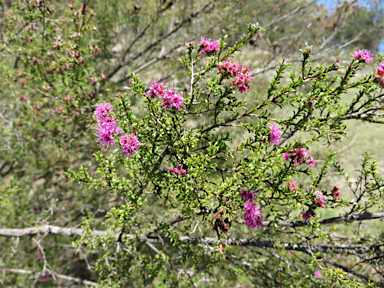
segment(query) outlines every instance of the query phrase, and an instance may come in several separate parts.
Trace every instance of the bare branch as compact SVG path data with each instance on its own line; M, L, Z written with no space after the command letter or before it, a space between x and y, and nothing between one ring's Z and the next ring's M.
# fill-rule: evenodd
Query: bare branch
M380 247L384 245L361 246L353 247L340 247L320 246L322 245L315 246L304 244L287 243L275 241L267 241L256 239L220 239L208 237L196 237L180 236L179 241L190 244L196 244L217 245L219 240L223 245L244 246L252 246L262 248L269 248L299 251L307 253L335 253L357 255L372 253L372 252L379 253L381 252ZM18 237L41 234L52 234L73 237L80 237L86 232L82 229L76 228L65 228L48 225L42 225L44 226L19 229L0 229L0 236L13 237ZM123 241L131 241L135 240L141 243L160 244L171 244L172 242L170 238L157 235L139 235L125 234L123 237ZM107 235L107 231L94 230L93 235L102 237ZM116 242L120 234L121 233L116 233Z
M54 273L50 274L46 274L42 276L51 276L56 278L74 282L77 283L86 285L94 287L99 287L99 285L97 283L90 281L64 275ZM39 272L32 271L20 269L1 269L0 271L7 272L23 274L36 275L37 275L41 272Z
M136 55L124 62L120 62L107 76L107 80L111 78L122 68L129 63L132 62L140 57L150 50L158 45L165 39L171 36L172 35L185 25L189 23L190 21L201 13L205 13L210 11L213 9L213 5L210 4L212 3L207 3L209 4L204 5L201 9L191 14L180 22L177 26L169 32L164 35L163 35L154 41L143 50Z
M355 215L344 216L340 217L336 217L320 219L318 221L320 225L331 224L356 221L371 220L380 219L384 219L384 212L379 212L381 213L366 213ZM309 223L304 221L284 222L274 222L270 221L272 222L263 222L264 226L272 225L276 225L282 227L300 227L308 225Z

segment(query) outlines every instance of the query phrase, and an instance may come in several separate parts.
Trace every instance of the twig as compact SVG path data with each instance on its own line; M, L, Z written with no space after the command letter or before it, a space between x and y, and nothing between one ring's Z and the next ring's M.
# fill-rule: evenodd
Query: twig
M64 275L53 273L55 274L48 274L43 276L49 276L51 275L56 277L56 278L74 282L77 283L87 285L94 287L99 287L99 285L97 283L90 281ZM16 273L24 274L37 275L40 273L38 272L20 269L0 269L0 271Z

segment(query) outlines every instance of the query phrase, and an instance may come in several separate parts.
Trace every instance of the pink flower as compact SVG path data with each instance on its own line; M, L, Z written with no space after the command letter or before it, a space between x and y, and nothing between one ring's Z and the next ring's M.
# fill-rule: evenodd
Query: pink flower
M151 98L153 98L156 96L163 99L163 108L166 109L170 109L174 108L177 110L181 110L181 109L183 105L183 99L184 101L183 95L180 94L173 90L170 90L162 83L152 81L152 84L149 92L145 93Z
M182 168L182 164L178 164L177 167L177 168L166 166L168 165L164 165L164 169L170 172L172 172L176 174L177 175L181 174L183 175L187 174L187 171L183 169L180 168Z
M100 146L104 146L106 149L109 145L113 145L116 139L115 137L116 135L121 133L121 128L117 127L116 122L112 122L110 123L101 123L97 126L95 135L97 136L96 142L98 142Z
M238 84L238 89L240 93L245 93L249 88L250 90L250 85L248 85L240 84L239 86Z
M200 55L206 54L209 55L219 51L220 47L219 46L220 43L221 42L210 39L205 38L201 38L200 44L202 47L203 48L199 54Z
M317 216L313 210L309 210L307 211L303 211L301 214L304 221L308 221L311 217L315 217Z
M319 206L317 207L324 207L325 203L324 201L318 201L314 202Z
M245 200L244 203L245 210L244 213L245 214L244 219L244 223L248 226L252 228L259 228L263 226L262 219L262 217L260 209L257 205L257 204L253 202L255 198L256 199L257 195L250 191L244 190L242 190L240 194L241 197Z
M316 161L314 157L312 157L307 160L307 165L310 166L315 166L316 165Z
M314 276L318 278L321 277L321 272L318 270L317 269L314 273Z
M127 157L128 157L134 154L138 148L145 144L144 143L140 143L136 135L134 134L130 134L132 135L125 135L121 136L120 141L121 147L120 152Z
M163 98L163 107L164 109L168 109L175 108L176 110L180 110L182 108L183 104L183 96L179 94L175 91L168 91L164 97Z
M383 78L384 74L384 63L380 63L376 69L375 74L377 79L379 79Z
M52 276L50 275L42 275L41 277L40 275L40 280L44 282L45 281L46 281L50 278L52 278Z
M322 192L318 190L314 192L313 193L313 194L316 200L315 203L316 203L318 207L324 207L326 198L322 193Z
M243 93L250 89L250 85L249 83L251 79L251 77L249 74L249 67L244 67L240 64L237 64L232 61L228 60L227 60L218 65L218 71L222 73L226 76L232 77L236 77L237 78L232 81L232 85L237 87L239 91L239 92Z
M150 98L154 98L156 96L163 98L166 94L167 88L163 83L152 81L152 84L150 90L147 94Z
M351 56L358 60L363 62L367 63L373 60L374 55L368 50L364 49L362 50L358 50Z
M269 142L273 143L276 146L280 143L281 139L282 132L277 124L273 124L269 126L270 132L269 138Z
M99 82L98 81L97 77L93 76L95 77L90 77L90 85L95 85Z
M305 162L306 161L308 166L314 166L316 161L310 154L308 150L306 149L300 148L296 148L298 149L288 151L288 152L283 154L283 157L284 161L288 161L289 159L293 159L294 164L297 166Z
M109 145L113 145L116 139L116 135L121 134L122 132L121 128L117 127L117 120L109 115L113 112L112 106L108 103L104 103L97 106L94 114L98 123L95 134L97 137L96 142L98 142L100 146L104 146L106 149Z
M287 181L287 183L286 184L291 191L292 193L296 193L298 190L298 186L297 188L298 182Z
M341 197L341 193L339 191L340 189L338 187L334 186L334 187L331 192L332 192L332 196L337 199Z
M107 103L104 103L97 106L95 111L94 114L95 115L98 122L103 122L106 117L109 117L110 113L113 113L113 110L111 105Z
M44 255L40 252L38 256L35 261L38 262L42 260L43 256Z
M63 45L62 45L60 41L55 41L53 44L53 48L59 50L60 50Z
M246 202L252 202L257 196L253 193L249 191L243 190L242 190L240 194L240 195L245 201Z
M244 219L244 223L248 226L252 228L259 228L263 226L262 219L262 217L260 209L255 203L249 201L245 201L244 204L245 209L244 213L245 215Z

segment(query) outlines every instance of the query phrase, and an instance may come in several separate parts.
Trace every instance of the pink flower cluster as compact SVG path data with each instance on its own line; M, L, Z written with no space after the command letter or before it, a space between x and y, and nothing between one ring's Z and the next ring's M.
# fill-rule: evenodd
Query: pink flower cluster
M183 169L180 168L182 168L182 164L178 164L177 167L177 168L166 166L168 165L164 165L164 169L170 172L172 172L176 174L177 175L181 174L183 175L187 174L187 171Z
M291 191L292 193L296 193L298 190L298 182L287 181L286 186L287 184L287 186Z
M374 56L369 50L363 49L364 50L359 50L355 51L355 53L351 56L358 60L362 62L363 62L367 63L372 61Z
M249 74L249 67L244 67L240 64L237 64L232 61L228 60L227 60L220 64L219 65L218 70L226 75L228 75L231 77L235 77L237 78L232 81L232 85L236 86L241 93L244 93L251 88L249 83L251 79L251 77Z
M122 150L120 150L122 154L128 157L134 154L136 149L137 149L143 145L146 145L144 144L139 142L137 136L134 134L129 134L131 135L125 134L127 135L122 135L120 139L121 149Z
M244 214L245 214L244 219L244 223L248 226L252 228L259 228L263 226L262 219L262 217L260 209L254 201L256 197L256 196L253 192L243 190L240 194L240 195L244 200L244 205L245 209Z
M314 195L316 200L315 202L318 207L324 207L326 198L322 193L323 192L316 190L318 191L313 192L313 196Z
M384 87L384 63L380 63L376 69L375 74L377 80L379 80L379 83L381 87Z
M333 197L337 199L341 197L341 193L338 191L341 189L336 186L334 186L331 192Z
M289 159L293 159L293 162L296 164L294 165L299 165L303 163L304 162L306 162L308 166L315 166L316 164L316 160L312 157L307 149L299 148L298 148L294 150L290 150L289 152L283 154L284 161L288 161Z
M59 50L60 50L63 45L62 45L61 41L63 37L62 35L56 35L56 40L53 44L53 48Z
M170 109L174 108L177 110L181 110L183 105L183 99L184 101L183 95L180 94L173 90L169 90L163 83L152 81L152 84L150 90L147 94L150 98L154 98L156 96L162 99L163 101L163 108L166 109Z
M98 123L95 134L97 137L96 141L102 146L107 147L114 144L117 135L121 134L122 130L118 127L116 119L113 118L109 115L113 112L112 105L105 103L98 105L96 109L94 114Z
M269 142L270 142L276 146L280 143L281 139L282 132L277 124L273 124L269 126L270 132L269 138Z
M111 113L114 113L111 105L107 103L104 103L97 106L94 114L98 123L96 128L96 132L95 134L97 137L96 141L102 146L106 148L110 145L114 145L117 138L119 136L122 134L122 129L117 126L117 122L115 118L111 117ZM120 141L121 147L120 152L128 157L134 154L135 150L141 146L145 144L139 142L135 134L129 135L128 134L120 136Z
M308 211L303 211L301 214L304 221L308 221L311 217L315 217L317 216L313 210L309 209Z
M221 42L210 39L205 38L201 38L200 44L202 47L202 49L199 55L207 54L208 55L215 53L213 52L218 52L220 48L219 45L220 43Z

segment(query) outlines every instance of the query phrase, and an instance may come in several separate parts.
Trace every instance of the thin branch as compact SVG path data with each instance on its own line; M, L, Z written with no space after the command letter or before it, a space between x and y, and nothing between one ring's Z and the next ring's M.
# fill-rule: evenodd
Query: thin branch
M353 247L341 247L323 246L321 245L315 246L303 244L287 243L275 241L267 241L256 239L220 239L208 237L196 237L180 236L179 241L189 244L203 244L215 246L220 241L222 245L241 246L252 246L262 248L284 249L285 250L299 251L307 253L335 253L357 255L372 253L373 252L378 253L382 252L380 247L384 245L361 246ZM65 228L48 225L42 225L44 226L19 229L0 229L0 236L14 237L18 237L41 234L51 234L74 237L82 237L85 231L79 228ZM132 241L136 240L140 243L151 244L165 244L172 245L172 239L163 236L159 237L159 235L139 235L125 234L123 237L123 241ZM94 230L93 235L102 237L107 235L107 231ZM116 242L120 234L121 233L116 233Z
M137 59L150 50L155 47L164 40L172 35L198 15L203 12L208 12L212 10L214 6L210 4L212 3L207 3L209 4L204 5L201 9L191 14L180 22L177 26L169 32L167 34L163 35L154 41L143 50L136 55L124 62L120 62L107 76L107 80L111 78L123 67L129 63L132 62Z
M0 229L0 236L11 237L21 237L30 235L47 234L52 234L70 237L79 237L83 236L84 230L79 228L67 228L49 225L43 225L39 227L21 228L11 229L13 228L4 228ZM384 211L379 213L366 213L355 215L351 215L345 216L320 219L318 221L320 225L332 224L356 221L371 220L384 219ZM311 223L304 221L280 222L268 221L270 222L264 221L263 224L265 226L276 225L280 227L301 227L307 225ZM94 236L106 236L107 231L94 230L93 233ZM170 225L185 219L180 217L175 218L170 220Z
M53 273L51 274L46 274L43 276L52 276L58 279L61 279L69 281L94 287L99 287L99 285L97 283L90 281L64 275ZM7 272L17 273L24 274L34 275L38 275L40 272L31 271L27 270L19 269L0 269L0 271Z
M344 216L340 217L336 217L320 219L318 221L320 225L331 224L356 221L371 220L380 219L384 219L384 212L379 212L381 213L366 213L355 215ZM284 222L276 222L270 221L272 222L264 222L262 223L266 226L271 225L273 224L282 227L300 227L308 225L309 223L304 221Z

